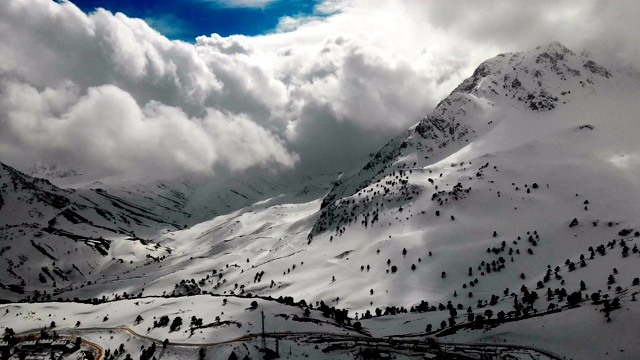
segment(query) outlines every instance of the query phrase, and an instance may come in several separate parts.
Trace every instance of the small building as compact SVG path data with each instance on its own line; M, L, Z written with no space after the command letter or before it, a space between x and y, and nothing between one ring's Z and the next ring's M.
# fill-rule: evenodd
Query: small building
M49 339L41 339L37 341L38 347L45 348L51 348L54 341L55 340Z
M59 339L52 342L51 347L55 350L63 350L63 352L66 348L66 345L70 342L67 340Z
M78 347L75 343L68 342L65 346L63 350L64 351L68 353L72 353L79 349L79 345Z
M78 348L75 344L70 341L66 339L59 339L52 342L51 347L52 349L62 351L66 353L71 353L77 350Z
M18 344L21 349L28 350L34 350L38 348L38 341L36 340L28 340L30 341L25 341L21 342Z

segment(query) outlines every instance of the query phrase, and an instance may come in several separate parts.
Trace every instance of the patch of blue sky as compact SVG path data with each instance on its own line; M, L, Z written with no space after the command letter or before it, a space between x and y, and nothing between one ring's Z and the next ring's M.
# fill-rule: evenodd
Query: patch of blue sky
M319 0L132 0L70 0L87 14L98 8L103 8L114 13L119 12L131 17L144 19L148 24L168 38L194 42L197 36L216 33L222 36L237 34L252 36L271 32L276 29L280 18L287 16L295 17L315 15L314 10Z

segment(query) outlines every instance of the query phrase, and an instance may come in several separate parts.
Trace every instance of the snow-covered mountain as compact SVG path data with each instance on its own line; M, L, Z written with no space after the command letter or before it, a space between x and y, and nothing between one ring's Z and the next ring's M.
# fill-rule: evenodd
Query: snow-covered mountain
M638 334L640 307L634 298L640 291L640 221L640 146L636 140L640 130L640 80L615 72L554 42L526 52L502 54L484 62L425 118L379 150L364 167L339 177L284 180L279 184L258 185L258 181L236 184L185 184L172 207L157 202L158 184L119 190L62 190L43 180L34 179L3 166L0 208L3 238L14 240L1 256L11 262L2 286L36 280L41 273L49 285L47 273L27 257L42 256L42 265L53 261L40 253L54 247L56 265L64 275L78 262L73 243L59 247L60 238L51 227L94 239L106 231L123 231L111 237L103 260L86 263L82 274L55 288L53 297L119 299L134 296L200 295L176 298L168 305L145 304L143 310L153 315L189 313L211 294L235 302L226 315L206 311L207 322L237 321L254 330L259 319L240 308L250 295L273 310L272 299L297 306L267 314L267 320L279 323L285 317L304 318L304 308L320 309L341 330L325 329L326 333L354 336L356 318L370 341L401 335L399 342L424 340L424 333L471 347L478 342L501 342L539 347L571 358L639 358L640 348L630 334ZM111 326L125 324L135 331L179 341L180 336L120 317ZM347 345L326 350L326 358L353 358L359 347L337 338ZM319 359L324 356L311 345L301 345L289 338L294 348ZM88 326L96 326L115 303L102 304ZM59 324L72 327L74 316L59 320L69 309L55 304ZM227 344L242 356L257 356L254 347ZM219 332L202 334L201 343L221 341ZM37 270L21 276L20 260ZM289 323L289 330L302 329L296 320ZM26 286L24 296L33 296L33 287ZM89 245L82 256L97 252ZM319 329L304 328L305 336ZM50 318L33 322L41 327ZM48 273L55 272L55 265L47 265ZM164 185L170 192L179 185ZM594 331L580 331L582 325ZM108 210L112 217L99 215Z
M547 112L571 102L574 98L595 90L601 84L611 77L611 73L593 61L579 56L559 43L553 42L529 52L501 54L484 62L427 116L417 124L389 142L357 173L339 181L322 203L328 218L334 216L331 204L337 199L350 196L399 169L421 167L435 163L459 151L477 139L481 138L504 122L518 116L520 112L530 117L534 114ZM314 228L315 232L323 232L329 225L320 221Z

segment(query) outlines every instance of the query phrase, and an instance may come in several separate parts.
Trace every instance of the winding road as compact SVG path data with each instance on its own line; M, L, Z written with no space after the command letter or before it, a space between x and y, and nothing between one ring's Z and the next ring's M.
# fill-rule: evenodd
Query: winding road
M297 337L317 338L328 343L333 342L355 341L371 344L391 346L403 345L409 348L416 345L427 346L427 342L419 339L402 339L385 337L383 338L353 335L347 335L325 332L273 332L265 333L265 337L283 339ZM447 343L440 344L445 351L459 354L485 352L523 351L530 352L555 360L564 360L562 356L546 350L531 346L508 344L478 343ZM58 329L60 334L71 333L72 337L84 332L107 331L121 331L126 332L135 337L161 345L163 341L140 334L127 327L92 327L88 328ZM218 342L204 343L172 342L167 346L192 347L213 347L233 343L245 342L261 337L261 333L247 335L237 338ZM93 348L97 351L96 360L103 360L105 350L99 345L84 339L82 343Z
M82 343L93 348L97 351L97 355L95 359L98 360L102 360L102 359L104 355L104 349L99 345L95 343L89 341L83 338Z

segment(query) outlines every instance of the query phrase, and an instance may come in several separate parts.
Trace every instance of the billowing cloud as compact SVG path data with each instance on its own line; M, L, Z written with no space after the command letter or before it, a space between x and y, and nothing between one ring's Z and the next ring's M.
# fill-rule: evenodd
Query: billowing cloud
M43 0L36 2L5 2L1 3L0 66L0 138L3 160L19 166L38 160L61 163L99 174L127 174L131 176L172 176L181 172L211 173L216 169L240 171L256 165L290 169L299 157L288 150L279 135L269 130L252 117L269 117L269 108L280 100L283 90L272 84L273 77L264 74L249 62L227 56L222 47L209 46L201 53L191 44L169 40L149 27L144 21L100 10L88 16L71 4ZM244 71L250 72L249 77L243 76Z
M179 108L152 101L141 108L130 94L113 85L105 85L88 88L86 95L80 95L80 88L70 83L63 83L59 88L46 88L41 91L24 83L4 81L2 91L4 95L0 101L5 119L3 133L9 135L4 144L16 150L23 148L31 149L29 153L22 155L53 162L63 159L83 169L104 175L125 173L136 178L156 174L168 175L183 171L203 173L212 172L214 164L233 171L241 170L254 166L278 165L290 168L298 158L286 150L280 140L271 133L253 122L246 115L226 113L208 107L201 118L191 118Z
M47 0L16 0L0 2L0 160L24 168L39 160L74 167L98 174L163 177L185 172L202 173L238 173L255 168L312 172L342 171L358 165L388 139L421 119L482 61L501 52L524 50L556 39L580 53L584 48L599 61L640 72L640 43L634 40L639 28L632 15L640 11L640 5L632 0L611 2L591 0L518 3L499 0L487 2L409 1L334 0L319 2L313 15L282 18L274 33L255 37L203 35L193 44L167 39L142 20L100 10L87 15L70 3ZM237 6L263 6L267 1L239 1Z

